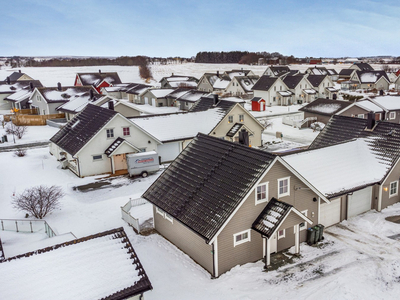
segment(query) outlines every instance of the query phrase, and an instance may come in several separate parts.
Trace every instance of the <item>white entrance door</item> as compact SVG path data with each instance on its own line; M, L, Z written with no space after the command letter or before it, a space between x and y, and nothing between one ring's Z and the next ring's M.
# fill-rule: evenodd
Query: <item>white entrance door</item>
M149 103L148 99L149 101L148 97L144 97L145 103L145 104L149 104L148 101Z
M349 218L370 210L371 209L372 193L372 186L371 186L361 190L353 192L353 194L348 196L348 213L347 218Z
M127 169L127 165L126 161L125 154L117 154L119 155L114 155L114 157L115 171L120 170Z
M260 111L264 111L265 109L265 102L260 102Z
M327 227L340 222L340 216L341 198L337 198L328 203L323 202L320 207L320 224L325 225L323 226Z
M270 237L270 253L276 253L277 251L277 233L274 234L274 235Z

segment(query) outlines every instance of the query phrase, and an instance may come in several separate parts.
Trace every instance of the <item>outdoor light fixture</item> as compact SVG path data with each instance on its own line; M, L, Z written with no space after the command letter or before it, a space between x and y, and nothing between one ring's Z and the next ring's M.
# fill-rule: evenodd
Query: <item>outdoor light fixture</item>
M383 189L386 193L388 191L388 187L384 187Z
M317 198L315 196L313 199L313 202L317 202Z

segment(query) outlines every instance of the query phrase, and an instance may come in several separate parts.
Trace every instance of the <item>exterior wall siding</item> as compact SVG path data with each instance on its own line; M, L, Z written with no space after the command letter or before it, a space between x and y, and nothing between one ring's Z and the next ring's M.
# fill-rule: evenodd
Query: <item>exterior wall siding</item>
M357 115L362 114L364 115L364 118L367 118L368 111L356 106L353 106L351 107L340 114L340 115L350 117L353 115L357 117Z
M400 194L399 190L400 186L399 178L400 174L400 164L398 161L397 163L388 177L383 183L382 186L383 186L382 193L382 206L381 208L383 209L391 205L400 201ZM396 181L398 182L397 193L397 195L394 195L390 196L390 183ZM385 187L389 189L386 191L384 190Z
M318 114L308 112L304 112L304 119L308 118L309 117L317 117L317 119L316 121L319 122L326 124L327 124L331 117L332 116L329 116ZM315 121L313 121L312 121L308 124L310 125Z
M213 275L213 263L212 246L207 244L206 244L205 240L186 227L176 220L174 219L172 223L156 212L154 205L153 208L153 213L155 221L155 229L164 237L175 245L180 249L191 257L195 261Z

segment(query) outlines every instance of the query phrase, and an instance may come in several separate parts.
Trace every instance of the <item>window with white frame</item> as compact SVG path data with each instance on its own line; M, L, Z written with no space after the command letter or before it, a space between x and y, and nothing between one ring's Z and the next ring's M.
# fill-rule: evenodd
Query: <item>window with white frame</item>
M244 122L244 114L240 114L242 115L239 115L239 122Z
M164 211L161 209L157 207L156 208L156 213L157 213L163 216L164 218L165 214Z
M126 136L130 136L130 128L128 127L123 127L123 135Z
M233 123L233 116L228 116L228 123Z
M41 100L41 99L40 95L37 95L36 98L39 103Z
M278 240L282 238L285 238L285 229L281 230L279 230L278 233Z
M114 136L114 130L112 129L106 129L107 138L113 138Z
M393 118L394 120L396 116L396 113L394 112L390 112L389 117L392 121Z
M357 114L357 117L363 119L364 119L364 114Z
M103 157L101 153L100 155L93 155L92 158L93 156L93 161L97 161L102 160Z
M173 217L167 213L165 213L165 219L171 222L172 224L173 222Z
M278 198L285 196L290 195L290 189L289 191L290 181L290 177L288 177L284 178L278 179Z
M233 235L234 239L234 247L243 243L250 241L250 230L247 230L240 232Z
M308 225L307 222L303 222L299 224L299 227L300 231L304 230L306 229ZM305 211L301 211L302 214L307 217L308 213L308 210L303 210Z
M257 186L256 191L256 204L263 203L267 201L268 201L268 182L264 183L263 183Z
M398 194L398 181L395 181L393 182L390 183L389 198L390 197L394 196Z

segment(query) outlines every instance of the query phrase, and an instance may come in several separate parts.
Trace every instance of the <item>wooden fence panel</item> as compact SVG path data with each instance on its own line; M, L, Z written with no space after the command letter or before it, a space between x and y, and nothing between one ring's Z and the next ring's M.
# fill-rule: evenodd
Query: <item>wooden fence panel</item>
M62 114L41 115L33 115L17 114L12 116L11 119L14 124L18 126L35 126L46 125L46 120L49 119L56 119L65 118L65 114L64 113Z

